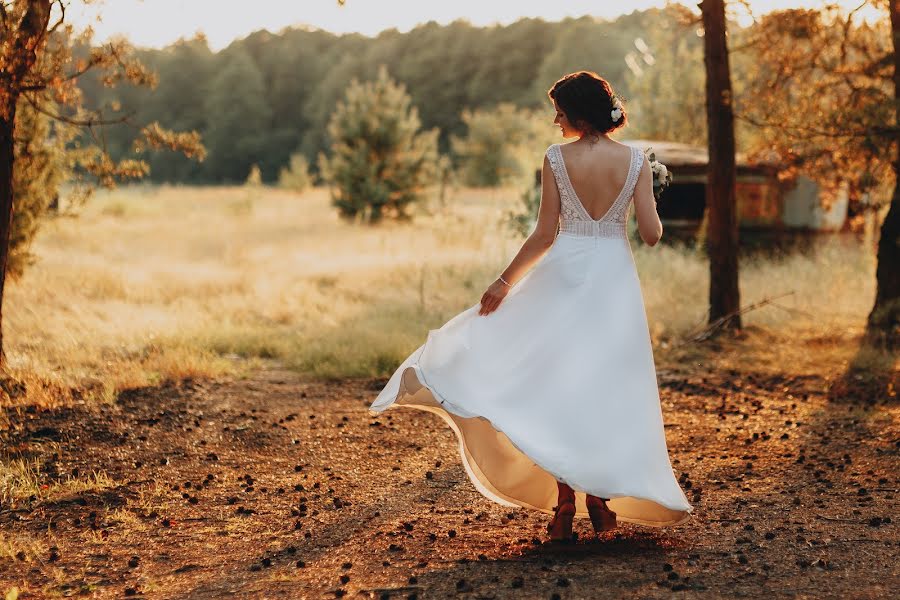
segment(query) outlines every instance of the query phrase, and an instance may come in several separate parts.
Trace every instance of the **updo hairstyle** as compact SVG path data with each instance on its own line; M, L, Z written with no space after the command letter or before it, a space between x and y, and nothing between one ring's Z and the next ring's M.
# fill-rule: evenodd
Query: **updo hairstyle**
M624 105L616 96L609 83L596 73L589 71L579 71L564 76L551 87L548 94L565 114L569 122L575 127L588 133L608 134L624 126L627 122ZM618 118L614 119L613 111L616 107L620 108Z

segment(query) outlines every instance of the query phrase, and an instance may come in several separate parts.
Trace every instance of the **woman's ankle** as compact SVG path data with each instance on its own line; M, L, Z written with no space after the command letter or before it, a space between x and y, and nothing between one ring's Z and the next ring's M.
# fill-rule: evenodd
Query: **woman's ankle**
M558 504L561 504L565 502L575 502L575 494L573 489L568 484L558 481Z

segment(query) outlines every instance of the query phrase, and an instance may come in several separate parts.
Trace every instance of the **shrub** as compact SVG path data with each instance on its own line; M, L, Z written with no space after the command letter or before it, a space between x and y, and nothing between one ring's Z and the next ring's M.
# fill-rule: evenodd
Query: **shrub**
M518 108L513 104L502 103L491 109L463 110L462 119L468 129L465 137L452 136L451 144L462 180L466 185L492 187L507 184L520 184L530 180L533 169L540 166L543 154L547 147L559 138L553 123L553 111L537 111Z
M262 181L261 170L257 164L253 164L251 167L247 177L245 181L245 185L249 187L258 187L262 185Z
M308 161L304 155L300 153L291 154L289 165L281 168L279 174L278 186L282 188L298 193L304 192L311 184Z

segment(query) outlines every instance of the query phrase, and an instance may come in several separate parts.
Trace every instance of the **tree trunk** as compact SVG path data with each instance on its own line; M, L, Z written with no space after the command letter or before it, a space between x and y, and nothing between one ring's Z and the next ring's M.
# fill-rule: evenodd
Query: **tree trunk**
M9 251L9 243L13 211L13 178L14 156L14 128L16 107L14 102L6 115L0 119L0 366L5 366L6 359L3 341L3 328L2 324L4 289Z
M876 285L876 300L867 320L866 338L871 343L893 349L900 347L900 135L895 141L897 154L894 158L895 187L890 207L881 228L877 254ZM900 0L892 0L890 4L890 12L894 54L895 122L900 125Z
M706 192L707 229L706 234L706 248L710 263L709 323L732 314L722 326L727 329L740 329L741 323L740 316L736 314L740 305L738 282L738 234L735 189L735 145L731 82L726 33L725 8L723 0L703 0L700 5L704 30L706 81L706 99L709 159Z
M4 43L0 48L4 54L0 59L0 78L6 89L0 89L0 367L6 364L2 330L2 310L9 249L9 243L13 212L13 188L14 138L16 107L23 84L33 67L47 34L51 5L51 0L27 0L27 6L16 30L3 13L3 33L12 37L12 43Z

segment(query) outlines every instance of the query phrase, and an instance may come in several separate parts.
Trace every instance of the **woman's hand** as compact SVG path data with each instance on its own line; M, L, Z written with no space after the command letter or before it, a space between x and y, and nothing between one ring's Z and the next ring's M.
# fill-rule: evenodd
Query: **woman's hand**
M485 292L481 299L481 307L479 310L479 315L484 316L496 310L511 288L497 278Z

